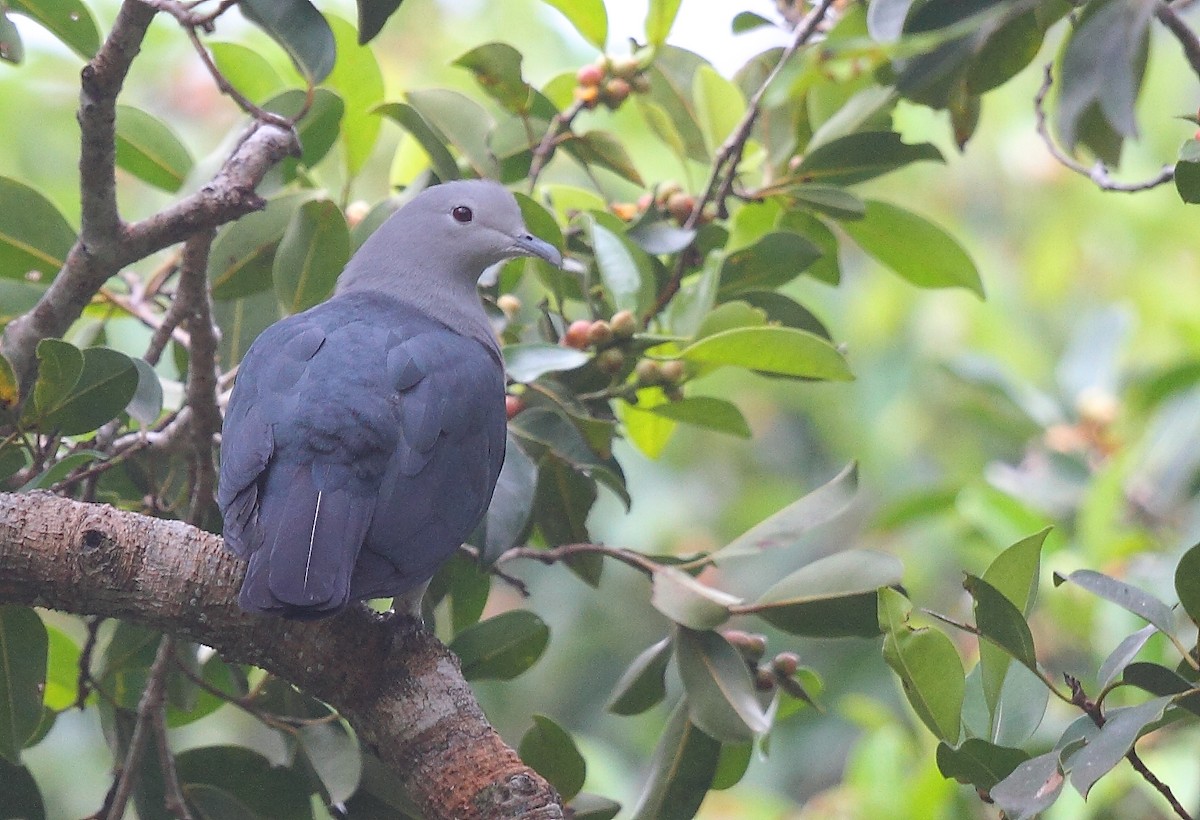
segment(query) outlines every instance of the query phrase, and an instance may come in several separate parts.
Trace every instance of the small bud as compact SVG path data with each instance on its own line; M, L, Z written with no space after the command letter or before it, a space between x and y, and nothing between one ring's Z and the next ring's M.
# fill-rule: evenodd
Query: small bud
M633 312L629 310L621 310L614 314L610 320L610 325L615 337L625 339L631 337L639 328L639 324Z
M756 662L762 658L765 652L767 643L764 635L751 633L736 629L730 629L722 633L726 640L739 651L739 652L747 661Z
M665 206L666 202L670 196L683 190L681 185L673 179L660 183L655 192L655 199L661 206Z
M521 300L516 296L512 294L502 294L497 299L497 306L509 320L519 311L522 306Z
M585 108L595 108L599 101L600 94L599 88L595 86L576 86L574 90L574 95L575 99L582 103Z
M632 90L628 81L620 78L614 78L607 81L604 86L603 102L610 108L614 109L618 108L628 97Z
M673 359L662 363L661 370L664 381L671 384L678 384L686 373L686 367L684 361L677 359Z
M672 217L681 223L687 220L691 214L695 204L694 198L690 195L682 191L678 191L671 194L665 201L665 207Z
M636 57L629 56L614 58L611 63L611 70L612 74L619 78L630 80L639 72L640 68L639 62Z
M613 336L612 326L604 320L597 320L590 325L588 332L588 343L594 346L602 345L612 340Z
M772 666L776 674L782 677L790 677L794 675L799 667L800 658L795 652L781 652L772 660Z
M624 368L626 359L624 352L618 348L609 348L599 353L596 357L596 364L599 370L608 375L616 375Z
M523 398L509 394L505 396L505 407L507 419L511 420L525 409L526 405Z
M660 364L656 361L649 359L640 359L635 367L635 373L639 382L644 385L656 385L661 383L662 379L662 374Z
M639 207L632 203L625 203L615 203L610 206L611 211L620 219L624 221L631 221L637 217L639 213Z
M649 78L643 73L638 73L630 79L633 91L639 94L645 94L651 92L651 83Z
M582 87L598 87L602 81L605 75L604 69L596 64L588 64L579 68L576 75L577 84Z
M755 674L755 686L758 691L763 692L768 692L773 690L776 684L776 679L770 670L764 667L758 667Z
M581 350L587 348L589 343L589 334L592 323L589 320L581 319L573 322L569 325L561 341L566 346Z

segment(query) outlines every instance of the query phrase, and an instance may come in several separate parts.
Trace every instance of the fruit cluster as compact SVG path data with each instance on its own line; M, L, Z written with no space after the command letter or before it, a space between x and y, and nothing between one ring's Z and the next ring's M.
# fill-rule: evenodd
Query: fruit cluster
M602 54L595 62L581 67L577 72L574 96L585 108L592 109L601 104L614 111L633 93L646 93L650 88L650 84L638 59L632 56L612 58Z
M669 180L661 183L651 192L643 193L635 203L623 202L614 203L610 206L613 213L624 221L631 222L653 207L667 214L680 225L685 225L696 206L696 199L677 182ZM697 220L697 224L703 224L713 221L715 209L710 202L702 211Z
M577 320L569 324L561 340L562 345L581 350L592 348L596 350L595 365L604 373L614 377L626 371L630 361L628 345L624 344L638 330L638 321L630 310L617 311L609 320ZM684 362L677 360L660 361L648 358L639 358L632 368L637 387L662 386L670 394L678 391L678 386L686 377L686 368Z
M804 689L797 678L797 674L800 669L800 658L796 653L788 651L778 653L770 662L765 660L767 644L765 636L736 629L722 630L723 637L742 655L755 679L756 688L760 691L768 692L778 687L794 697L810 702L810 696Z

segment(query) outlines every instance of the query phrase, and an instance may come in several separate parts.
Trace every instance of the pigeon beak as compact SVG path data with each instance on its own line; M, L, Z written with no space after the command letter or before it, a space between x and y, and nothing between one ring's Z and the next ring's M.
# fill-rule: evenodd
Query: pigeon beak
M513 250L521 255L538 257L557 267L562 267L562 256L558 249L544 240L529 233L524 233L514 237Z

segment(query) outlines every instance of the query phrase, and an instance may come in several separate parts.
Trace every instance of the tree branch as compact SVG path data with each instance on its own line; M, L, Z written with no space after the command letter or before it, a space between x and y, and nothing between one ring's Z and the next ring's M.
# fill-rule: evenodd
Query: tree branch
M211 228L196 233L185 243L180 273L179 288L173 306L181 306L190 340L186 393L187 406L191 408L192 486L189 522L198 525L203 522L205 513L213 504L215 484L213 441L222 424L221 413L217 403L218 387L217 352L219 329L214 326L207 276L208 259L215 231Z
M1179 15L1175 7L1167 3L1159 3L1155 10L1157 19L1172 33L1179 42L1193 72L1200 78L1200 38Z
M550 820L564 816L557 794L540 776L524 765L488 723L461 674L457 658L406 614L384 618L355 606L333 618L314 622L293 622L244 614L235 603L245 566L224 550L218 537L176 521L151 518L96 504L85 504L43 493L0 496L0 602L23 603L79 614L128 619L214 648L230 661L258 665L330 704L351 724L363 744L394 772L429 820L499 820L503 818Z

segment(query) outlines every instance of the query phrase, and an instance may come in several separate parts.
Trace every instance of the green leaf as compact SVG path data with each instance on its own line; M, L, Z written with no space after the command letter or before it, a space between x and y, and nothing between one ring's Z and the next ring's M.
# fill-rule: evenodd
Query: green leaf
M36 731L43 715L43 689L47 675L48 640L46 630L41 620L32 608L14 605L0 606L0 756L14 764L18 763L20 750Z
M1183 609L1194 622L1200 623L1200 543L1187 550L1181 557L1175 571L1174 581L1176 593Z
M214 317L222 332L218 349L223 366L231 367L239 363L252 343L262 331L282 317L279 300L272 290L229 301L217 301L214 305Z
M744 115L746 104L738 87L707 65L701 65L693 78L692 96L695 101L697 118L709 152L714 155L730 136Z
M1154 626L1160 631L1167 635L1175 634L1175 619L1171 608L1153 595L1139 588L1091 570L1077 570L1064 578L1056 574L1055 583L1070 582L1133 613Z
M587 527L587 517L597 497L596 482L581 474L567 462L548 452L540 460L533 512L534 520L547 544L585 543L590 540ZM569 563L569 567L593 587L598 583L603 561L591 559L581 564ZM516 421L529 412L528 410L517 417Z
M599 275L617 310L629 310L637 314L653 299L654 278L650 272L643 252L623 237L605 228L593 218L586 221Z
M339 721L308 724L299 728L297 735L300 748L319 778L329 803L344 803L358 788L362 772L362 754L357 740Z
M653 756L648 781L633 812L631 820L692 820L714 779L721 751L721 743L699 729L689 719L689 706L686 697L676 706L667 722Z
M510 433L507 438L505 457L484 521L484 545L479 560L488 567L504 552L520 543L527 531L536 495L538 467Z
M737 366L770 374L828 380L851 380L852 376L845 360L835 348L822 338L806 331L780 327L752 327L732 329L703 338L686 347L680 354L680 358L692 363L719 366Z
M116 165L143 181L169 192L178 192L193 166L193 160L188 150L166 123L132 106L116 105Z
M601 51L605 51L608 34L608 19L603 0L542 0L548 5L562 13L586 41Z
M276 249L295 212L308 195L294 194L270 199L263 210L250 213L221 229L216 236L209 254L208 273L214 299L218 301L231 300L272 289L271 271Z
M709 65L701 56L686 50L668 45L661 48L646 73L650 83L649 101L666 116L649 115L646 121L667 145L682 147L683 156L707 164L710 160L692 96L693 78L702 66ZM652 111L651 107L638 106L645 112Z
M746 741L767 730L771 726L758 701L754 683L743 657L724 637L714 631L699 631L680 627L675 642L675 655L686 695L690 720L706 733L720 741L734 743Z
M697 630L711 629L725 622L730 616L729 607L741 603L741 599L701 583L690 575L674 567L660 565L653 573L651 604L663 614L675 622Z
M864 219L844 223L843 227L864 251L914 285L927 288L962 287L982 296L983 289L979 274L971 258L949 234L923 217L893 204L868 200Z
M224 792L258 817L267 820L311 820L310 788L299 770L276 767L259 754L243 746L226 745L192 748L176 755L177 774L185 795L190 796L197 786L214 788ZM227 817L223 812L212 817Z
M1076 28L1070 34L1061 62L1057 119L1058 131L1064 146L1071 151L1080 140L1083 116L1094 106L1114 132L1122 137L1137 136L1135 105L1142 81L1148 44L1148 29L1156 7L1145 0L1103 0L1088 6Z
M162 636L159 632L125 621L120 621L103 653L99 679L102 689L113 701L113 705L130 710L135 710L147 683L148 671L153 662Z
M400 6L404 0L357 0L358 10L358 44L364 45L374 38L381 30L384 24Z
M774 232L768 234L753 245L730 253L721 264L718 299L726 300L743 291L776 288L793 280L822 256L821 250L808 239L794 232Z
M540 342L509 344L503 350L505 368L510 378L517 382L528 383L547 373L572 370L581 366L591 359L586 352L574 348Z
M252 103L261 104L284 88L284 82L270 62L258 50L236 43L213 42L207 43L211 56L222 76Z
M526 610L511 610L467 628L458 634L448 647L460 657L463 676L469 680L497 679L508 680L520 675L535 663L545 650L550 634L548 626L535 614Z
M307 81L315 85L326 79L335 65L336 45L333 32L323 16L308 0L242 0L238 7L246 18L262 29L288 53L296 68Z
M852 462L826 483L756 525L712 555L713 560L719 563L730 558L756 555L764 551L792 546L810 531L843 513L857 494L857 464Z
M739 34L760 28L771 27L775 25L772 21L756 13L747 11L743 11L736 14L731 22L731 31L735 34Z
M258 815L226 790L205 784L189 784L183 787L183 791L190 807L195 812L200 820L258 820Z
M1161 719L1166 708L1173 701L1171 696L1157 697L1140 705L1106 710L1106 722L1087 743L1064 762L1070 773L1071 785L1085 798L1096 781L1119 763L1130 749L1147 725Z
M507 43L494 42L479 46L457 58L453 64L467 69L472 72L482 89L506 109L514 113L523 114L528 112L532 96L532 89L522 76L522 54Z
M359 34L351 24L341 18L330 15L327 22L333 33L337 58L324 83L337 92L345 106L338 137L344 149L346 166L351 177L357 174L372 152L380 131L381 123L373 108L384 99L384 82L382 72L373 51L359 44Z
M0 817L15 818L22 820L45 820L46 816L44 804L36 782L26 767L17 765L0 758L0 781L4 786L0 791Z
M48 647L44 700L44 704L47 708L57 711L62 711L75 703L78 692L79 660L81 654L80 647L67 635L55 627L46 627Z
M415 108L405 103L388 103L378 106L374 109L376 113L394 120L414 138L428 157L433 170L442 181L457 179L461 176L453 156L447 148L443 137L438 134Z
M805 207L840 220L856 220L865 216L866 208L865 202L844 189L829 186L805 184L787 189L787 193Z
M644 186L644 182L632 160L621 141L607 131L591 130L584 134L571 136L559 143L564 150L584 165L605 168L637 186Z
M28 279L45 282L57 274L76 240L76 234L56 207L38 191L15 180L0 176L0 277L24 281Z
M6 13L6 10L0 10L0 60L16 65L20 64L24 59L24 46L18 29Z
M620 715L633 715L642 713L661 702L666 695L665 672L671 656L672 644L670 638L665 638L642 651L630 665L617 683L607 707L608 711Z
M104 454L96 450L80 450L72 453L60 459L21 486L17 492L28 492L39 489L49 489L58 482L67 477L69 473L98 459L104 459Z
M534 724L521 739L518 749L520 759L543 776L558 792L563 801L569 801L578 794L586 778L586 763L570 734L548 717L536 713L532 717Z
M903 566L894 556L867 550L847 550L821 558L793 572L764 592L748 609L778 627L792 634L826 637L855 636L873 637L880 633L877 609L877 589L900 583Z
M445 89L430 89L408 92L407 97L411 106L433 130L438 142L451 144L460 152L479 176L495 178L498 173L498 165L487 144L487 135L495 125L491 116L477 103L460 93ZM429 149L422 140L422 146Z
M677 16L682 0L649 0L645 28L647 42L652 46L658 47L664 44Z
M108 348L94 347L82 350L82 368L77 379L65 397L61 397L49 407L38 404L39 424L46 429L54 429L65 435L77 435L95 430L121 413L136 393L139 378L137 369L132 360L124 354ZM42 346L47 340L39 343L39 360Z
M83 59L90 60L99 49L101 40L96 21L89 7L79 0L7 0L6 5L11 13L21 14L36 21Z
M991 563L982 578L993 586L1027 617L1032 611L1038 590L1041 550L1051 529L1047 528L1035 534L1019 541L1006 549ZM984 642L980 647L982 682L987 704L994 714L1012 660L1002 649Z
M651 215L651 211L647 211L645 215L628 229L626 236L648 253L658 255L675 253L681 251L691 244L696 235L696 230L682 228L667 219L660 219Z
M754 744L750 742L735 744L723 744L715 775L711 786L712 790L724 790L732 787L740 781L747 770L754 753Z
M978 738L968 738L956 749L943 742L939 743L936 752L936 763L943 776L985 791L990 790L1029 758L1028 754L1020 749L997 745Z
M931 732L941 740L952 744L957 742L961 732L960 715L965 693L965 672L957 650L948 636L934 628L914 629L907 624L911 605L905 597L892 589L884 588L879 591L879 620L885 634L883 649L884 659L900 679L904 693L917 715Z
M990 790L989 795L1004 812L1005 817L1015 820L1029 820L1053 804L1061 791L1065 780L1059 761L1059 752L1057 749L1025 761L1017 766L1013 771Z
M584 793L576 796L569 804L570 816L575 820L611 820L620 812L621 804L607 798L597 795Z
M889 131L872 131L852 133L822 144L807 154L794 171L794 177L800 182L841 186L853 184L877 177L917 161L944 161L941 153L931 143L903 144L899 134Z
M1134 686L1156 695L1178 695L1185 692L1192 692L1188 696L1175 701L1175 705L1196 714L1200 714L1200 696L1195 692L1196 684L1172 670L1158 664L1147 662L1136 662L1128 665L1123 671L1122 682Z
M1124 670L1144 646L1147 641L1158 631L1154 626L1150 624L1125 637L1121 642L1109 655L1101 665L1097 673L1097 683L1100 688L1107 688Z
M1182 200L1186 203L1193 204L1200 203L1200 140L1191 139L1184 142L1180 150L1174 173L1174 184Z
M751 430L743 415L736 405L724 400L713 397L697 396L660 404L650 409L651 413L673 420L745 438L751 438Z
M206 660L198 670L193 670L207 683L218 691L226 693L228 697L220 697L197 687L194 702L180 706L168 703L167 725L172 728L186 725L209 715L228 704L229 700L245 696L248 691L247 682L240 670L225 663L219 656L214 654Z
M326 155L338 139L346 106L338 94L326 88L316 89L310 109L297 125L297 133L302 151L300 157L286 157L279 166L284 179L290 181L296 177L298 166L312 168ZM289 89L268 100L263 107L268 110L286 117L296 117L307 103L307 94L297 89Z
M974 599L976 624L981 636L989 640L1036 673L1037 663L1033 637L1022 613L1000 592L981 578L966 573L964 587Z
M150 425L158 419L163 407L163 387L158 375L144 359L134 357L132 360L137 370L138 380L135 392L125 409L128 414L144 426Z
M36 353L38 364L38 374L33 390L32 410L35 416L44 416L63 404L69 397L83 370L83 354L79 349L64 341L54 338L47 338L38 342ZM26 416L30 416L30 408L26 408Z
M349 259L349 231L340 208L330 200L310 200L301 205L293 214L275 253L273 265L273 277L276 293L282 307L288 313L297 313L321 302L332 292L337 278Z

